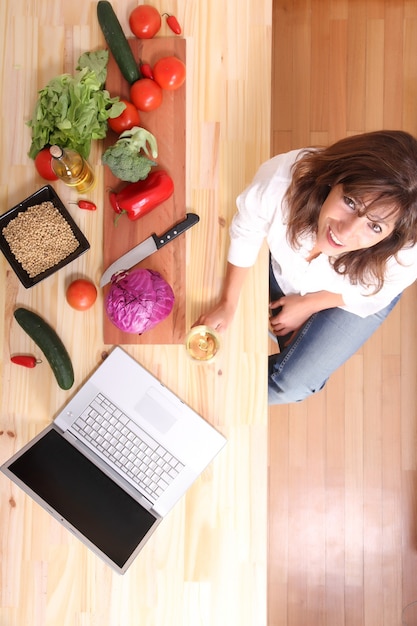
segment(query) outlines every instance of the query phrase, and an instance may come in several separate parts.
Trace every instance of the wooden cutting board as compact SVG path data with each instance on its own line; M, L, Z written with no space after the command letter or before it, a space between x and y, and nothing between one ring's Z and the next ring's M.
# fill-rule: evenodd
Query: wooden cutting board
M119 190L126 185L113 176L109 168L104 165L104 220L103 243L103 271L120 256L152 234L161 234L183 219L187 212L185 204L185 84L176 91L164 91L162 105L154 111L140 114L140 125L156 136L158 147L158 168L166 170L174 180L174 193L171 198L137 221L132 221L124 214L114 223L115 214L109 202L109 190ZM157 270L172 287L175 295L174 307L169 316L154 328L140 335L121 332L111 321L103 309L103 334L105 344L182 344L185 337L185 256L187 231L143 261L135 267ZM185 62L186 52L185 39L166 37L147 40L128 39L137 63L141 60L153 66L160 57L175 55ZM111 95L129 99L129 87L110 53L106 86ZM104 143L104 149L117 140L117 135L110 131ZM104 289L104 297L109 289L108 284Z

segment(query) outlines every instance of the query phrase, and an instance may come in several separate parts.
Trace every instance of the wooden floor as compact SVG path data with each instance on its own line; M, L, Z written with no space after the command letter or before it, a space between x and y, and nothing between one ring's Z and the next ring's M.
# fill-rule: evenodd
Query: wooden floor
M383 327L330 381L323 392L301 404L270 408L269 469L269 626L400 626L403 607L417 599L417 494L416 319L417 293L415 285L408 290ZM313 144L327 144L345 135L381 128L399 128L417 134L417 2L409 0L274 0L273 17L272 153Z

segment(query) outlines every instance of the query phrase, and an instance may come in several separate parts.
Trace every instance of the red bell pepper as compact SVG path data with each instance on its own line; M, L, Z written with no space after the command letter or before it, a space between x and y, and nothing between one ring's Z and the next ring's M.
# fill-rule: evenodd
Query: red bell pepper
M109 196L111 205L114 211L118 214L126 213L129 219L134 221L148 213L158 206L172 195L174 190L174 184L172 179L166 171L162 170L155 170L149 174L147 178L127 185L119 192L110 192Z

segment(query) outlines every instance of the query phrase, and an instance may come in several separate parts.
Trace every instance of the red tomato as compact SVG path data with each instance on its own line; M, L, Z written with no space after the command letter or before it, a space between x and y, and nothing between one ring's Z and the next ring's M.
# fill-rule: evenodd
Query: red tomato
M141 39L149 39L155 36L155 35L159 30L161 26L161 16L158 10L152 6L143 4L137 6L131 13L129 17L129 25L132 32L135 36Z
M122 113L117 117L108 119L108 124L111 129L118 134L122 133L126 130L129 130L135 126L139 126L140 120L139 114L138 110L135 105L130 102L126 100L120 99L126 106Z
M69 305L76 310L83 311L88 309L95 303L97 296L97 290L94 284L88 280L84 279L75 279L68 287L66 293L66 298Z
M179 58L172 56L160 58L153 67L154 80L159 84L162 89L169 90L176 90L184 83L186 75L185 65Z
M49 151L49 147L45 147L37 154L34 161L36 169L41 177L47 180L53 181L58 180L58 178L52 168L51 161L53 160Z
M163 96L162 89L154 80L147 78L143 78L133 83L130 89L130 98L134 105L141 111L153 111L161 105Z

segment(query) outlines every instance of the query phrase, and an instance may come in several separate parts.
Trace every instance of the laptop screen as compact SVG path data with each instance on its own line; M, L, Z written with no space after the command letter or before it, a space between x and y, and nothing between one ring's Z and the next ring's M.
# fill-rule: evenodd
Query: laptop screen
M33 492L85 537L121 569L156 521L155 517L54 430L49 430L9 466L8 470L24 483Z

